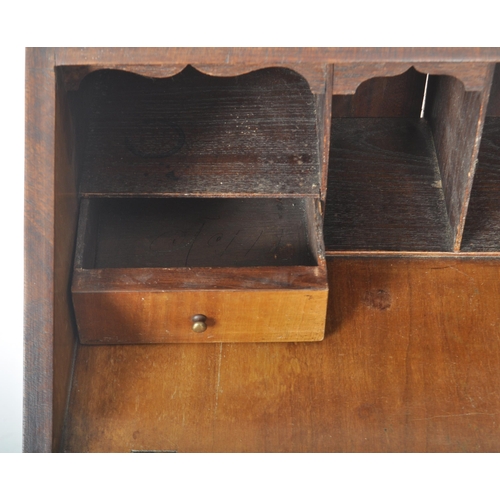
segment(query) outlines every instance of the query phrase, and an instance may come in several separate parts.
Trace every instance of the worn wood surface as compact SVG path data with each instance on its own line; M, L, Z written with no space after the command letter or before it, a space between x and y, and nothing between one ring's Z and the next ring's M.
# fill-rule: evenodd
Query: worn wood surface
M417 118L345 118L332 120L329 184L325 214L324 233L326 251L343 250L442 251L451 250L450 232L436 158L431 133L425 121Z
M326 279L321 284L319 279L316 287L307 290L278 288L271 290L250 289L246 288L231 290L201 290L152 292L148 290L140 292L119 292L74 293L73 297L81 344L110 344L230 342L305 342L321 340L324 335L328 289ZM206 316L207 330L202 333L193 332L193 316L200 314Z
M465 92L463 84L454 78L446 76L437 77L433 76L429 77L425 115L432 130L442 181L448 215L453 234L453 250L459 252L479 148L480 140L490 88L493 69L490 65L490 72L485 78L485 90L481 92Z
M241 64L249 65L260 64L270 65L280 63L308 63L373 62L379 61L388 62L467 62L498 62L500 58L500 48L419 47L387 48L380 47L300 48L225 48L221 47L215 48L150 48L146 47L134 48L89 48L53 48L56 65L80 65L91 64L97 66L124 64L152 65L165 64Z
M500 117L487 117L483 131L477 169L475 175L462 243L461 251L481 251L500 252Z
M237 198L211 199L200 198L138 199L120 198L83 200L82 204L97 204L94 215L85 221L81 218L82 232L87 232L88 227L97 226L93 231L96 242L87 241L88 249L82 249L84 254L82 261L92 263L92 267L103 268L237 267L317 265L317 256L313 254L307 224L306 199L241 199ZM86 252L93 254L86 256Z
M417 72L413 67L402 74L391 77L373 77L363 82L358 86L354 95L334 95L332 99L332 118L349 117L363 118L368 117L420 117L426 78L425 74Z
M26 52L26 132L25 155L26 170L25 181L25 249L24 368L23 448L25 452L52 452L53 422L60 419L61 408L53 409L54 397L53 374L54 367L53 338L55 325L54 310L54 210L55 104L55 81L53 53L45 49L31 49Z
M169 79L152 80L129 73L108 71L90 74L81 86L82 99L90 111L87 147L84 155L81 191L82 195L196 195L200 196L273 194L286 196L319 195L320 182L315 101L306 81L298 74L283 68L266 69L232 78L216 78L202 74L191 68L186 68L183 72Z
M79 347L64 450L76 452L155 450L187 452L500 452L500 394L497 386L500 375L500 313L497 305L500 294L500 265L499 261L444 259L333 259L328 263L331 288L326 340L317 343L132 346L83 346Z

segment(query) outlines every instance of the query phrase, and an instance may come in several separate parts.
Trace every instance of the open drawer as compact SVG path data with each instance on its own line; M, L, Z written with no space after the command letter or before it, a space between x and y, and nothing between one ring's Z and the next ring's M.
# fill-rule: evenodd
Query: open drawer
M80 341L85 344L102 344L204 342L317 341L324 337L328 289L318 200L313 198L83 198L81 202L72 293Z

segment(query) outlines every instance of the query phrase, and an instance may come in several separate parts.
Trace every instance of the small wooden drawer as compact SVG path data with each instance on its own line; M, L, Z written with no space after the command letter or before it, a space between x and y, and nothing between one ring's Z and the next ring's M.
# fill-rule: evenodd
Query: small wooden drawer
M322 340L324 333L328 288L317 199L235 198L162 198L84 198L81 204L72 292L80 340L85 344L196 342L311 341ZM193 319L197 314L205 317L201 330L195 326Z

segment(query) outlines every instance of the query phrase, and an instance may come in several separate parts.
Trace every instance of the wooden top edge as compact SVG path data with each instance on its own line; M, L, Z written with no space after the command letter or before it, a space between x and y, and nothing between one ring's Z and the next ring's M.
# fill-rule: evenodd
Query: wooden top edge
M201 47L191 48L151 48L147 47L117 48L93 48L54 48L55 66L91 64L184 64L195 63L218 64L246 64L257 63L261 64L310 63L362 62L387 61L430 62L434 61L447 62L500 62L500 48L496 47L351 47L265 48L261 47L229 48L218 47L214 48ZM41 49L26 48L28 51Z
M230 268L148 268L108 269L74 269L72 288L73 293L93 293L117 291L128 292L136 291L145 292L194 291L215 291L219 290L248 291L274 291L278 289L282 291L305 290L327 290L328 286L326 266L326 262L320 258L319 266L290 266L268 267Z

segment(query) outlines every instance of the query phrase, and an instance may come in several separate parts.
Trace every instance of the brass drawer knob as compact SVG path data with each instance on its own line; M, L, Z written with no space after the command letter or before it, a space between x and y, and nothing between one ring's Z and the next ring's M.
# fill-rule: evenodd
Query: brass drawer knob
M201 314L197 314L192 317L193 324L192 326L192 330L197 333L203 333L207 328L206 322L207 318L206 316Z

